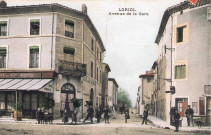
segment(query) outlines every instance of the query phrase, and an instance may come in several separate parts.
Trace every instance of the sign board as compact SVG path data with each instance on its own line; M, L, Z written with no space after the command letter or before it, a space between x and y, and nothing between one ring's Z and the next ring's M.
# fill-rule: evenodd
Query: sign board
M49 93L53 93L53 81L50 82L42 88L38 91L40 91Z
M49 78L53 78L53 72L42 72L44 73L40 72L35 72L37 73L31 72L26 72L28 73L22 72L0 72L0 79L38 79L42 78L45 79Z

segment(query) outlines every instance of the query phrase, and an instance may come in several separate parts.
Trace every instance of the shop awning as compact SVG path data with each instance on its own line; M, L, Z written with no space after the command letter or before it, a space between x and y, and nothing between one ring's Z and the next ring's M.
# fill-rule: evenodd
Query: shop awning
M34 91L40 91L49 93L53 93L53 84L52 79L0 79L0 91L13 91L17 90Z

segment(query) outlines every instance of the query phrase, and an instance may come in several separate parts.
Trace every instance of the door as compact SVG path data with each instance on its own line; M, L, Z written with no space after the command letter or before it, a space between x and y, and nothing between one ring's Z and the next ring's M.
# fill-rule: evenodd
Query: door
M188 99L186 98L176 98L176 106L178 110L178 112L182 118L183 117L185 116L185 111L187 107L188 103Z

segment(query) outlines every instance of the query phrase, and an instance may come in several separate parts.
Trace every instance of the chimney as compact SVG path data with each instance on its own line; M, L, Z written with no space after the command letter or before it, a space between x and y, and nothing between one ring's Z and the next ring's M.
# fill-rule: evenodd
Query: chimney
M4 8L7 7L7 3L3 0L1 0L0 3L0 8Z
M150 72L146 71L146 75L150 74L148 73Z
M87 13L87 8L86 4L82 4L82 13L88 14Z

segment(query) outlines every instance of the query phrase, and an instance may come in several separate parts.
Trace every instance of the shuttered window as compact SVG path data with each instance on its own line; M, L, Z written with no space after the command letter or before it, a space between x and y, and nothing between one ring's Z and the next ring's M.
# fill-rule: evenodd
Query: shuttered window
M69 37L74 38L74 22L69 20L65 20L65 36Z
M0 21L0 36L7 36L7 21Z
M30 20L30 35L39 35L40 33L40 19L34 19Z
M39 46L30 46L30 57L29 68L38 68L39 66Z
M175 66L175 79L182 79L186 78L186 65L179 65Z
M0 68L6 68L6 59L7 51L6 47L0 47Z

